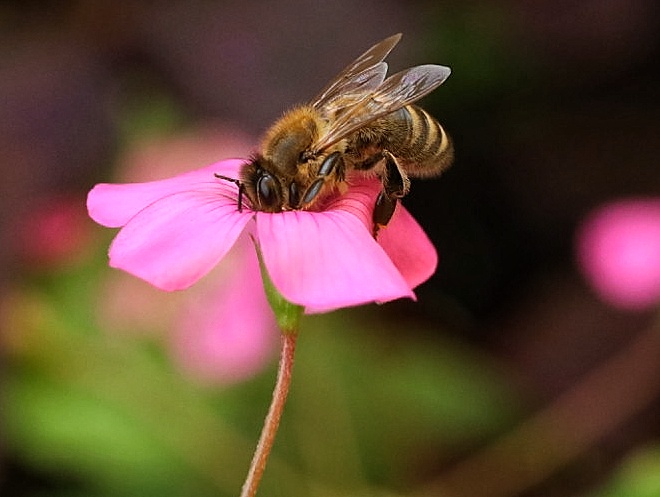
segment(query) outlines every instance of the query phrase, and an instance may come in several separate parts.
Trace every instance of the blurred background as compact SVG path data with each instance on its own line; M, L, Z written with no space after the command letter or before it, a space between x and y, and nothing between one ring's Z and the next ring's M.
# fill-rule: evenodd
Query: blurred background
M267 326L252 335L225 336L221 323L204 320L220 297L224 271L188 292L168 295L107 267L106 249L115 231L98 227L86 217L85 194L96 182L157 180L253 150L262 131L288 107L311 98L342 67L374 43L398 31L405 37L388 59L393 70L430 62L452 66L452 77L422 103L453 135L457 156L454 167L439 180L416 181L405 202L440 251L437 274L417 290L418 302L403 301L309 317L304 321L290 398L260 495L465 497L522 496L650 497L660 495L660 345L657 267L641 267L656 293L643 299L616 297L621 277L614 275L614 293L604 293L590 272L590 220L612 202L636 198L658 233L660 185L660 17L656 0L509 1L336 0L330 1L77 1L5 1L0 4L0 334L2 346L0 444L0 495L34 497L237 496L270 399L277 352L275 331ZM644 244L651 260L660 250L657 238Z

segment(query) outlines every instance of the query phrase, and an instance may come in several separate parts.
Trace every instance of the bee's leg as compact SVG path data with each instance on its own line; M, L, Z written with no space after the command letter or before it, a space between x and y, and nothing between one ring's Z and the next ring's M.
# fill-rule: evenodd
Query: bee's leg
M379 194L377 198L372 217L374 226L372 234L376 237L380 229L386 227L394 213L398 200L403 197L408 193L410 186L410 182L406 174L400 167L394 156L389 151L385 150L381 153L385 161L385 173L383 179L383 189Z
M387 196L384 191L381 191L378 196L375 205L372 218L373 222L373 229L372 233L374 238L376 238L380 229L386 227L394 213L397 202L396 198L393 199Z
M333 173L340 174L343 178L344 170L344 163L343 158L341 152L337 151L338 152L334 152L327 157L321 165L318 172L318 177L326 177Z
M341 152L334 152L328 156L321 165L317 174L317 179L314 180L307 189L302 197L301 206L305 206L309 204L318 196L327 180L328 177L334 174L338 180L343 181L345 174L345 164Z

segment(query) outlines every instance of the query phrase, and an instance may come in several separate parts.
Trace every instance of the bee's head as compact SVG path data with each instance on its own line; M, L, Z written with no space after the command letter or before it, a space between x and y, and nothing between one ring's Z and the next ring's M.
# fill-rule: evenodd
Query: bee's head
M244 166L241 172L241 180L244 185L245 191L251 202L254 210L268 212L278 212L299 208L300 194L298 185L292 180L288 180L281 175L276 173L277 169L261 155L255 155Z

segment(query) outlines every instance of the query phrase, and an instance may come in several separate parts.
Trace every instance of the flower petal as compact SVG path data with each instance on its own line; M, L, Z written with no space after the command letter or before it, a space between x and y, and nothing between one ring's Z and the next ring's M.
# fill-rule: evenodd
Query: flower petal
M188 287L213 268L232 246L253 215L252 211L238 212L235 198L227 195L224 183L196 185L196 190L174 193L155 201L135 215L118 234L110 248L110 265L124 270L147 281L160 289L171 291Z
M90 217L99 224L108 227L121 227L140 211L155 201L171 194L196 189L197 185L207 185L211 183L221 181L214 178L214 173L220 173L230 177L238 177L238 170L244 159L231 159L218 162L214 164L170 178L162 180L142 183L114 184L98 184L88 193L87 206ZM233 187L229 183L227 187Z
M334 207L322 212L293 211L276 214L257 213L257 231L265 263L275 287L291 302L304 306L313 311L323 311L375 301L386 301L404 297L414 298L413 292L385 252L372 237L362 218L369 212L371 205L365 201L370 195L366 192L357 192L357 195L345 194L340 203L343 208Z
M390 222L386 228L381 229L378 235L378 242L383 248L407 282L410 288L414 288L431 277L437 268L438 260L438 253L426 234L410 213L399 203Z

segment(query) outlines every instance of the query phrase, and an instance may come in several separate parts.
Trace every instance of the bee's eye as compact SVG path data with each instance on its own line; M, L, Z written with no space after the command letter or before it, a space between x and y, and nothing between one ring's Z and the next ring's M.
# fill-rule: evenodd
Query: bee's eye
M272 176L268 174L264 174L257 180L257 191L259 203L263 207L273 209L278 207L280 202L279 189L278 184Z

